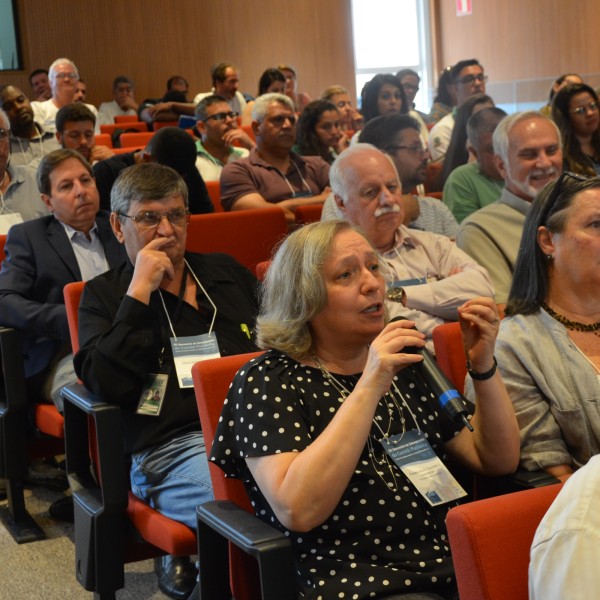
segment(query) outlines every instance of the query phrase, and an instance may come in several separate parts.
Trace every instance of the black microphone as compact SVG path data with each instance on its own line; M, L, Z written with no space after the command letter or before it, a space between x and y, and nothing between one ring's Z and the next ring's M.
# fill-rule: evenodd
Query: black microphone
M401 352L408 353L419 354L423 357L423 361L412 365L416 372L431 390L437 399L440 405L451 419L456 422L462 422L472 433L474 429L468 419L469 414L464 405L465 399L440 369L431 353L425 347L421 348L413 347L405 347ZM397 316L390 320L393 322L407 319L401 316Z

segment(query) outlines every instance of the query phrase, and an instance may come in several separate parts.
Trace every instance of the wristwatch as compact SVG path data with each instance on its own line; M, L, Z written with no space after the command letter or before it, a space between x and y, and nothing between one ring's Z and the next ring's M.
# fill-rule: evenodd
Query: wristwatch
M386 295L387 299L394 302L401 303L405 306L406 298L406 294L403 287L394 287L387 290Z
M486 372L482 373L476 372L472 370L471 364L469 360L467 360L466 365L467 371L473 380L484 381L491 378L495 373L497 369L497 362L495 356L493 358L494 363L491 369Z

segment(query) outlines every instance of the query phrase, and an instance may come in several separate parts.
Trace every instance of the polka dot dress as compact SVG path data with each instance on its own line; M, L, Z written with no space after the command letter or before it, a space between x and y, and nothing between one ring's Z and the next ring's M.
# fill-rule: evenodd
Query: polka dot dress
M381 598L393 594L429 591L448 597L457 593L443 518L450 506L431 508L397 467L393 465L393 478L386 462L382 466L383 450L377 441L382 436L375 424L371 429L373 457L366 445L346 490L332 514L323 524L306 533L289 531L281 525L255 483L246 465L245 458L302 451L324 430L343 401L342 396L320 370L305 366L276 351L269 352L243 366L234 380L224 407L210 459L223 469L227 476L240 478L245 484L255 510L259 517L285 533L292 541L298 565L298 587L301 598L329 600L335 598L354 599ZM407 367L396 379L396 386L409 406L420 428L437 454L443 456L443 445L461 430L443 414L438 414L436 402L430 392L422 386L411 369ZM398 408L391 423L388 408L395 407L388 395L380 401L375 416L381 428L391 434L403 433ZM356 383L357 376L334 376L350 392ZM416 429L413 417L404 406L405 429Z

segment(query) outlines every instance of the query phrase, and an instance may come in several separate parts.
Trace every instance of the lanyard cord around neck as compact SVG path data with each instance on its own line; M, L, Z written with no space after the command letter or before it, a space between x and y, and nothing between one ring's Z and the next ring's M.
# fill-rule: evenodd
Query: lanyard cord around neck
M299 175L303 185L312 196L313 192L308 183L304 178L302 174L300 169L294 160L290 156L290 161L294 166ZM284 180L288 186L292 194L292 197L295 197L297 193L293 187L284 173L278 169L277 170Z
M208 333L209 337L212 333L217 313L217 308L198 278L191 268L186 259L184 259L184 263L197 284L213 307L213 314ZM162 293L159 288L159 293L165 314L174 339L178 340L172 323L170 319ZM185 284L185 279L188 273L184 272L184 286Z

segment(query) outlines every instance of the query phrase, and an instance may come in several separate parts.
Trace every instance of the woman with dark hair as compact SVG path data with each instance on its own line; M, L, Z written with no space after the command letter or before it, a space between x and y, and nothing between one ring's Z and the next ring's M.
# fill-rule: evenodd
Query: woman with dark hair
M259 80L258 91L258 96L268 93L278 93L283 94L286 86L286 78L283 72L276 68L269 68L264 71ZM252 120L252 108L254 105L254 101L247 102L247 104L241 116L241 124L246 126L251 124Z
M349 144L348 138L343 134L340 124L340 115L335 105L327 100L314 100L307 105L299 118L297 128L297 141L295 151L304 156L320 156L330 165L335 159Z
M549 93L548 103L540 109L540 113L544 116L551 118L551 107L554 97L559 90L568 85L584 83L583 79L577 74L573 73L569 73L560 75L552 84Z
M589 176L600 175L600 111L598 97L594 89L584 83L565 86L556 93L552 105L552 117L559 128L563 144L564 167L570 171Z
M493 99L489 96L485 94L476 94L467 98L456 111L455 121L448 149L443 160L443 170L440 184L443 185L450 174L455 168L469 162L469 153L467 147L467 123L470 117L477 112L486 108L491 108L495 106Z
M395 76L391 74L377 74L363 86L361 93L361 112L365 120L365 124L374 117L395 113L408 114L409 108L403 87Z
M438 82L438 92L434 99L434 102L428 117L428 123L432 124L436 123L453 110L457 103L456 91L452 79L452 65L445 68L440 74Z
M387 322L384 305L385 286L378 254L365 236L344 220L308 224L287 237L278 250L264 280L261 309L256 328L258 345L267 352L241 367L225 402L210 459L230 476L242 479L258 516L288 535L295 555L298 597L315 600L327 598L448 600L458 597L444 521L447 510L462 495L443 463L446 452L468 468L494 474L513 471L518 459L518 430L509 399L494 366L493 351L499 316L492 299L476 298L458 308L466 352L479 375L473 433L441 411L430 390L428 376L419 377L415 368L422 357L409 351L425 346L424 335L414 329L414 321ZM415 473L425 453L429 457L427 478Z
M542 469L563 480L600 451L600 413L597 408L600 397L600 219L600 178L587 179L579 175L566 172L541 191L532 204L525 222L511 289L496 345L498 365L515 409L521 433L521 467L529 471Z

